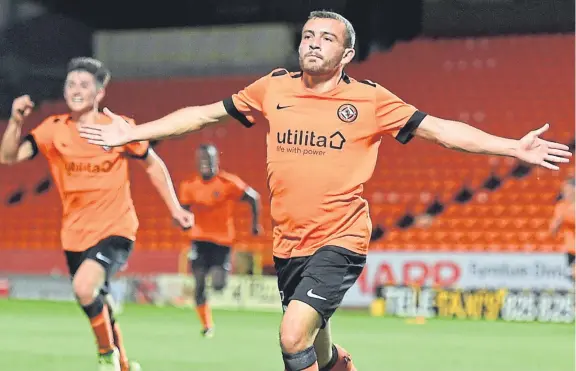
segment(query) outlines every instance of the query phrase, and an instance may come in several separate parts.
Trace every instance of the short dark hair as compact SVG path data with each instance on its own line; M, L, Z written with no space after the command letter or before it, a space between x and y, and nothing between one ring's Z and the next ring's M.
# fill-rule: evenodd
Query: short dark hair
M215 145L214 145L210 143L204 143L206 144L201 144L198 149L212 156L213 155L217 156L218 155L218 151Z
M326 10L320 10L318 11L312 11L309 16L307 20L316 19L333 19L341 22L345 25L346 31L346 39L344 43L346 48L354 48L356 40L356 34L353 26L350 21L343 16L335 12L330 11Z
M88 57L78 57L70 60L67 67L67 73L75 71L85 71L93 75L96 81L101 87L105 87L111 79L111 74L109 69L105 67L103 63L96 59Z

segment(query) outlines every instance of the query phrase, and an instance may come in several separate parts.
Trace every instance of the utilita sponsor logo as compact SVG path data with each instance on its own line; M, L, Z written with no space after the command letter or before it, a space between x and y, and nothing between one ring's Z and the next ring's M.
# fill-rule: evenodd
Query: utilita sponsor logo
M100 173L102 172L107 173L112 169L113 163L109 161L105 161L99 164L78 162L72 162L66 163L65 167L68 174L84 172L89 173Z
M346 140L341 132L337 131L330 135L320 135L313 131L297 130L292 130L290 129L284 132L277 132L277 140L278 144L289 145L304 146L335 149L340 150L342 149Z

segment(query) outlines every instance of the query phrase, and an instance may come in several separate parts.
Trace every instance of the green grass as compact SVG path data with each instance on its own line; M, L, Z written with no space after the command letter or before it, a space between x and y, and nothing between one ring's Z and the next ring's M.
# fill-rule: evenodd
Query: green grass
M357 369L364 371L574 371L574 326L565 324L511 323L478 321L432 320L423 325L411 325L400 319L386 318L373 318L357 313L339 312L332 323L335 340L346 347L353 355ZM191 309L163 308L128 305L120 318L129 355L141 363L145 371L283 371L279 354L277 330L281 315L273 313L239 312L217 311L214 316L217 328L216 337L209 340L201 338L195 314ZM63 371L96 370L95 347L90 328L80 309L71 303L64 303L0 300L0 370L22 370Z

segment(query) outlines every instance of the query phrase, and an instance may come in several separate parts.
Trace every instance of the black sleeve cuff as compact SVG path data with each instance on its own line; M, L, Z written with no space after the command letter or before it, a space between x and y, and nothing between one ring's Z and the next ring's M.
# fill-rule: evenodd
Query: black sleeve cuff
M223 100L224 106L228 114L232 117L238 121L243 125L248 128L252 127L254 124L248 120L246 116L239 111L238 110L235 106L231 97L230 97Z
M413 132L418 128L422 121L427 115L427 114L420 111L416 111L410 118L404 126L399 132L395 139L401 143L406 144L414 137Z
M32 159L35 157L36 157L39 152L38 146L36 141L32 134L28 134L22 141L23 144L26 141L30 142L30 143L32 147L32 156L29 158Z
M128 153L128 156L131 158L143 160L147 158L149 154L150 148L147 148L145 152L143 154L139 155L132 153Z

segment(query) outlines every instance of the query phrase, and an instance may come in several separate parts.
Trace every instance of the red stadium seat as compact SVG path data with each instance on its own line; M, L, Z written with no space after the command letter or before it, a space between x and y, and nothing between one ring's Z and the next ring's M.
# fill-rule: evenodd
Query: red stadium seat
M384 239L372 245L372 249L439 251L551 251L559 245L559 240L546 234L556 195L567 169L559 174L537 169L521 180L506 180L501 188L476 197L465 205L451 204L454 195L464 184L477 189L492 171L504 176L515 166L515 160L470 155L447 150L416 139L405 147L386 137L380 147L380 159L373 178L365 187L366 197L372 201L372 222L388 227ZM351 66L348 73L359 79L368 78L381 84L423 111L446 118L464 120L491 133L517 138L547 121L552 124L549 138L566 142L574 138L573 49L575 40L569 36L531 36L531 43L510 43L511 37L488 38L489 53L479 49L472 52L466 48L466 40L422 40L396 46L391 52L372 55L367 62ZM19 187L26 191L18 204L0 206L0 249L59 249L60 206L57 193L53 188L47 193L35 196L34 187L49 173L44 159L3 169L0 179L0 193L5 201ZM221 151L222 168L238 175L262 194L267 201L266 174L265 122L247 130L237 123L230 124L161 144L156 149L167 164L176 185L194 170L194 148L205 141L213 142ZM140 122L156 118L182 106L209 103L226 97L255 80L251 77L184 78L165 80L118 81L111 84L105 103ZM179 250L187 245L186 235L174 228L162 202L142 170L135 166L132 172L132 191L140 221L137 248L144 250ZM266 204L262 214L266 235L255 239L247 233L249 213L241 205L238 209L239 246L270 256L271 226L269 208ZM393 225L407 210L422 211L435 196L448 203L447 210L433 220L432 225L399 230ZM43 116L64 110L62 103L44 105L28 122L38 122ZM426 50L426 63L412 56L420 55L419 50ZM460 67L455 61L465 61Z

